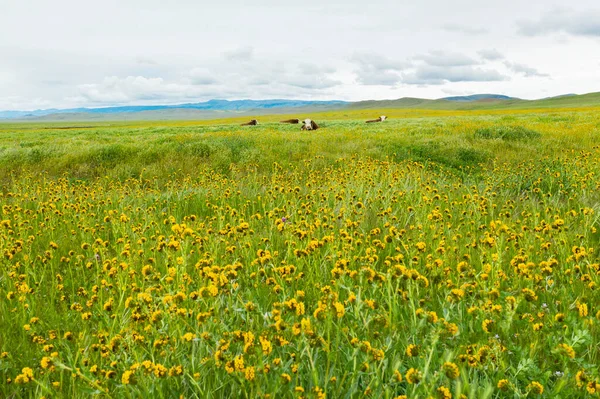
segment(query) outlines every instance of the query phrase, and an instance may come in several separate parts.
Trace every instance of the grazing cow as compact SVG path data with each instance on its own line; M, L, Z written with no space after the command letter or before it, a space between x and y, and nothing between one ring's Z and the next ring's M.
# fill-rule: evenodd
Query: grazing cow
M373 120L369 120L365 122L367 123L370 123L381 122L385 121L387 118L387 117L382 115L378 118Z
M310 119L305 119L301 128L301 130L317 130L319 127L316 122Z
M255 119L250 120L252 121L242 124L240 125L242 126L253 126L258 125L258 121Z
M289 120L280 121L280 123L297 124L301 121L298 119L287 119Z

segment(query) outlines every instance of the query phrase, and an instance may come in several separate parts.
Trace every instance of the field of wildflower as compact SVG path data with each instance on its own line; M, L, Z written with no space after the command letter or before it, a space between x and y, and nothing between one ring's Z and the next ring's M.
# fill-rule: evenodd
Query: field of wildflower
M0 125L0 397L7 398L326 398L600 398L600 114L599 109L555 110L473 113L384 111L393 117L385 123L365 125L360 112L320 116L321 130L301 133L297 126L275 124L276 116L255 127L238 127L235 120L218 123L161 123L77 125Z

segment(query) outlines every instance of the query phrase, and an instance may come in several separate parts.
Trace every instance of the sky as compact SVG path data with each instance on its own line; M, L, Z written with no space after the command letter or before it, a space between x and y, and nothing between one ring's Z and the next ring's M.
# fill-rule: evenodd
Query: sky
M67 0L0 0L0 110L21 110L122 105L171 104L205 101L211 99L266 99L343 100L394 99L404 97L436 98L479 93L503 94L526 99L542 98L562 94L600 91L600 5L597 0L554 1L550 0L452 0L393 1L385 0L304 0L300 1L272 0L239 1L233 0L109 0L97 1Z

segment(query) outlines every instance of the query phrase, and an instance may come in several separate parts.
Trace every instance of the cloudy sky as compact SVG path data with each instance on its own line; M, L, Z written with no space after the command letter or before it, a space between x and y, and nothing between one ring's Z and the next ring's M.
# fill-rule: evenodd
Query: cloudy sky
M550 0L452 0L369 0L304 0L300 1L272 0L237 1L233 0L105 0L96 2L77 0L0 0L0 110L22 110L84 106L91 107L124 104L168 104L219 99L272 98L362 100L399 98L407 96L429 98L479 93L496 93L531 99L563 94L600 91L600 5L597 0L554 1Z

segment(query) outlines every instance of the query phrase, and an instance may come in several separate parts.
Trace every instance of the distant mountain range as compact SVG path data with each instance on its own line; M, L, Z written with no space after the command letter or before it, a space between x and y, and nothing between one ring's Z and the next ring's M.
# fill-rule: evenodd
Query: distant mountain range
M464 96L455 96L438 99L402 98L395 100L377 100L352 102L338 101L311 101L276 99L272 100L212 100L204 102L173 105L123 106L96 108L51 109L28 111L0 111L0 119L20 121L97 121L120 120L143 120L210 119L248 115L254 116L270 114L293 114L350 109L422 109L455 110L512 109L600 106L600 93L590 93L582 95L568 94L537 100L525 100L498 94L479 94Z
M487 100L506 100L517 99L515 98L503 95L493 94L477 94L475 95L462 96L446 97L441 99L444 100L462 102L484 101Z
M77 114L81 113L96 114L111 114L180 109L222 111L266 110L276 108L294 108L312 106L341 106L347 104L347 102L341 101L317 101L283 100L276 99L274 100L237 100L233 101L223 100L211 100L204 102L173 105L122 106L95 108L50 109L29 111L0 111L0 118L25 118L38 117L56 114Z

